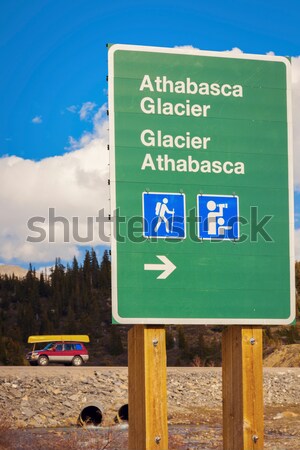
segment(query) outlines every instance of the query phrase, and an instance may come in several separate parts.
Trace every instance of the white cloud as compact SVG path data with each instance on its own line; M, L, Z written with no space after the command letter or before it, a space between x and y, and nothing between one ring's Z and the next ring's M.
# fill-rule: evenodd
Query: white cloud
M88 102L90 101L83 103L79 111L79 115L81 120L88 120L90 117L92 112L96 106L97 105L93 102Z
M194 54L194 53L198 51L199 51L200 53L201 49L196 48L191 45L185 45L183 46L175 46L176 49L182 49L187 53L189 53L189 51Z
M32 123L37 124L43 123L42 122L42 116L36 116L32 119Z
M73 141L72 150L63 155L44 159L38 162L13 156L0 157L0 174L1 184L6 187L0 191L0 253L2 261L9 262L14 258L27 262L32 261L50 261L59 256L65 259L70 259L79 253L77 243L73 237L72 217L79 217L78 234L83 238L87 233L87 217L98 217L98 211L104 208L107 216L108 210L109 187L107 183L108 175L107 120L101 112L107 110L105 105L94 115L94 128L92 133L87 133L78 141ZM70 222L70 244L64 243L63 234L63 224L57 223L55 227L55 243L48 242L49 234L48 224L49 208L55 208L55 216L63 216ZM45 224L35 221L35 225L47 231L47 238L44 242L36 243L26 242L27 236L35 237L41 234L29 230L27 226L28 219L38 216L46 218ZM98 230L99 225L93 220L93 228L92 241L82 245L99 245Z
M243 54L244 52L240 49L237 47L235 47L231 50L227 50L223 52L225 53L229 53L237 55Z
M184 53L189 53L193 54L198 51L200 52L204 50L193 47L192 45L186 45L184 46L176 46L174 47L178 49L182 49L186 52ZM226 50L221 53L241 54L244 52L235 46L234 48L230 50Z
M67 107L66 110L72 113L76 113L78 110L78 106L74 105L71 105Z
M78 114L80 119L81 120L88 121L92 121L93 119L95 108L97 107L96 103L89 101L85 102L80 106L76 105L71 105L66 108L67 111L74 114Z

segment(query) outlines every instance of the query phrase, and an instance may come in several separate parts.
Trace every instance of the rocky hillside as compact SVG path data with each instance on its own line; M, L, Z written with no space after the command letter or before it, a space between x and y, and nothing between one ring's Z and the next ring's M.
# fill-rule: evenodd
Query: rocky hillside
M293 344L287 345L281 347L265 358L264 363L265 367L300 367L300 344Z
M19 266L13 265L6 265L2 264L4 265L0 265L0 276L5 275L9 276L10 277L14 275L15 277L20 278L24 278L28 272L29 271Z

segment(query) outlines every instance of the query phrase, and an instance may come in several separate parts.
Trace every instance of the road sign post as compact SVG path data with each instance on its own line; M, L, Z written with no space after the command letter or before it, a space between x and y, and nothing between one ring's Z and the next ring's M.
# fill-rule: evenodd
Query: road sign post
M222 373L223 395L223 446L224 450L262 450L264 446L263 389L262 337L262 329L257 327L230 326L223 332L222 351Z
M129 388L128 387L130 423L129 430L129 450L168 450L167 408L167 390L166 367L166 348L165 329L161 326L152 327L150 326L136 325L129 330L128 341L128 354Z

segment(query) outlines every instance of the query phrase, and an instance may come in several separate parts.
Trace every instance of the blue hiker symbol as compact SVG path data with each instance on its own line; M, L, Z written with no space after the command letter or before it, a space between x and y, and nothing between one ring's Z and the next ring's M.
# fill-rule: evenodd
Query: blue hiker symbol
M163 220L164 224L165 223L166 232L168 233L172 233L173 225L174 214L175 212L173 208L173 210L169 210L167 206L168 200L167 198L163 198L162 203L157 201L155 209L155 213L158 217L158 220L154 230L156 234L157 233ZM169 219L166 217L166 213L172 215Z
M186 233L185 194L183 193L153 192L145 191L142 195L143 227L143 236L147 238L151 237L156 238L181 239L185 239Z

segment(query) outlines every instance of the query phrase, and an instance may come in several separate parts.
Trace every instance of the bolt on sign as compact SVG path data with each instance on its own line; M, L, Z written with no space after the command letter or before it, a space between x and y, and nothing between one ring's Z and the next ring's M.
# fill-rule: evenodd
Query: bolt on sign
M176 324L287 324L293 321L295 314L293 237L293 206L290 61L282 57L225 53L124 45L112 45L109 50L109 112L112 225L113 317L117 323Z

